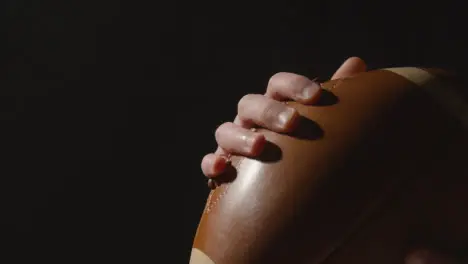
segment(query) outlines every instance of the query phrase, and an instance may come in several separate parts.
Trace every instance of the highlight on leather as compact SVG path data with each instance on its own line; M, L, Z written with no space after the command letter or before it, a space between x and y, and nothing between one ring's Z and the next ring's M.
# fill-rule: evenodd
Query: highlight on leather
M468 171L466 151L468 147L467 126L467 94L440 75L439 70L407 67L377 70L360 74L350 78L335 80L323 83L324 92L316 105L308 106L290 102L290 106L295 107L303 117L301 124L292 134L280 134L264 129L259 129L269 143L259 158L232 156L232 167L226 171L226 181L210 193L195 236L190 264L259 264L282 263L335 264L372 263L387 264L402 263L406 253L416 248L442 248L451 252L468 252L465 243L468 239L468 208L458 201L468 200ZM451 241L452 245L445 245L443 241Z
M468 130L468 104L463 95L458 92L455 89L447 88L443 81L439 80L436 75L431 74L430 71L413 67L402 67L398 68L388 68L383 70L385 70L393 72L407 79L417 85L423 88L426 92L432 96L432 98L453 115L457 117L463 126Z

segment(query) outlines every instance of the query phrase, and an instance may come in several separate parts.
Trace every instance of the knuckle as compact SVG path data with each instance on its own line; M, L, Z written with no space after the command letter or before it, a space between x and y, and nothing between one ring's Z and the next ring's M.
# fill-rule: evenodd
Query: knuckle
M267 93L273 95L277 95L278 93L278 88L281 87L281 84L283 77L286 73L282 72L279 72L271 76L268 82L267 89Z
M268 82L268 86L270 87L270 86L274 87L280 80L284 78L285 77L283 76L288 74L285 72L278 72L271 76Z
M208 154L209 155L205 155L202 160L200 164L201 169L204 174L204 175L208 175L209 171L208 167L209 165L209 161L210 155Z
M277 112L278 108L274 102L268 102L268 104L267 102L261 111L260 110L259 117L260 121L264 124L268 124L275 115L276 111Z
M254 94L248 94L246 95L245 95L239 100L238 105L238 113L243 113L245 108L247 108L249 104L256 95Z
M226 122L222 124L215 130L215 139L219 142L221 138L222 139L224 132L232 127L233 123L231 122Z
M295 74L291 74L288 81L288 86L292 89L299 89L305 87L310 81L307 77L300 75Z
M209 161L210 154L206 154L202 159L201 162L201 164L202 170Z
M279 72L272 76L269 81L268 86L268 92L274 94L289 94L291 90L301 89L301 88L306 86L310 81L307 77L300 75L292 73L284 72Z

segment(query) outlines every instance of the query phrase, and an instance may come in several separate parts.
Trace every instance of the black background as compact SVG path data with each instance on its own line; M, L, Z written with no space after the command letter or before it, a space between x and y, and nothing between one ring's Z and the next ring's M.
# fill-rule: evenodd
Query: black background
M200 167L201 157L216 148L213 134L217 126L235 116L237 102L245 93L262 93L270 76L280 70L328 78L348 56L361 56L373 68L396 66L427 66L446 68L465 76L464 62L467 57L465 15L462 1L338 1L214 2L100 1L92 2L8 0L4 2L7 47L3 59L0 109L1 127L1 199L2 230L14 234L7 243L20 250L16 257L32 257L66 264L76 260L105 263L118 260L151 263L187 263L192 241L208 191Z

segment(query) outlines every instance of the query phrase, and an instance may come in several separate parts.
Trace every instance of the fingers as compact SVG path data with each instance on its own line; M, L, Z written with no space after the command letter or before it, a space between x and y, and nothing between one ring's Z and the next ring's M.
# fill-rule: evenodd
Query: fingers
M234 123L225 123L218 128L215 133L215 137L218 144L218 148L214 154L210 154L205 157L202 162L202 170L207 177L214 177L222 173L227 163L226 156L230 153L252 157L259 155L263 149L266 139L261 133L254 132L248 129L255 125L267 128L273 131L280 132L287 132L292 131L299 121L299 113L293 108L289 107L285 104L264 96L251 94L245 96L239 101L238 110L238 115Z
M247 129L252 127L254 125L252 124L248 124L247 122L243 121L237 116L236 116L233 123L239 126ZM220 155L222 155L227 156L229 153L220 147L218 145L217 151L216 149L215 154Z
M222 149L230 153L233 153L245 156L255 156L260 154L262 149L265 142L265 138L263 134L251 131L229 122L223 124L216 130L215 137L218 144Z
M216 132L216 140L219 146L215 153L206 155L203 159L202 164L202 169L205 175L209 177L217 176L223 172L228 162L227 157L229 153L233 153L246 156L255 156L259 155L265 143L265 139L263 135L250 131L249 128L256 126L264 127L276 132L291 132L296 126L299 121L299 113L294 109L278 101L291 100L304 104L312 104L316 102L320 96L321 92L320 84L303 76L291 73L281 72L272 76L269 81L265 95L246 95L239 101L238 108L238 114L233 123L226 123L219 127ZM366 70L366 65L362 59L356 57L352 57L345 61L341 67L337 70L332 79L342 78L351 76Z
M310 104L315 102L318 98L320 94L321 89L320 84L311 80L306 77L291 73L281 72L274 75L270 78L265 96L269 97L276 100L284 100L289 99L305 104Z
M212 153L207 155L203 158L201 165L202 171L204 175L211 178L211 177L215 177L223 173L225 169L227 164L227 160L225 156L217 155Z
M260 154L266 142L264 135L250 130L229 122L223 124L216 130L215 135L216 140L219 146L216 153L206 155L202 161L201 167L204 174L209 177L215 177L223 173L228 162L227 156L224 153L234 153L240 155L253 157Z
M293 130L299 119L299 115L297 110L282 103L262 95L250 94L245 96L239 101L238 108L238 115L239 119L248 124L255 124L277 132L289 132Z
M275 100L294 100L304 104L312 104L317 101L320 95L321 91L319 84L303 76L291 73L280 72L274 75L270 78L265 96ZM255 125L263 126L262 123L270 123L267 127L277 132L283 132L290 131L295 125L294 120L283 128L278 128L274 125L271 124L271 119L264 122L260 122L256 119L252 120L252 116L259 116L259 114L255 115L255 113L249 114L247 109L247 115L245 115L241 118L237 115L233 123L244 128L250 128ZM219 147L218 147L214 154L223 155L228 155L228 152ZM252 103L256 103L254 99Z
M366 63L361 59L357 57L351 57L346 60L335 73L332 77L332 80L343 78L350 77L356 74L366 71L367 67Z
M226 161L225 157L232 153L248 156L254 156L259 155L265 142L263 135L252 132L248 129L254 126L264 127L277 132L287 132L292 131L298 122L299 116L296 110L277 101L280 100L294 100L304 104L311 104L317 101L320 95L321 89L319 84L303 76L291 73L278 73L270 78L265 96L259 95L247 95L240 100L238 107L238 114L233 123L227 123L219 127L216 133L216 139L219 145L214 154L210 154L205 157L202 162L202 169L206 176L215 177L223 172L218 168L225 168L226 164L219 165Z

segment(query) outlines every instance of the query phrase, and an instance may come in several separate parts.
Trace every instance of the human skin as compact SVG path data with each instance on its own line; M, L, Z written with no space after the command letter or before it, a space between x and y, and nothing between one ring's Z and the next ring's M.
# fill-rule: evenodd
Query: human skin
M313 105L320 96L320 84L306 77L292 73L281 72L272 76L269 80L265 94L247 94L238 102L238 114L233 122L227 122L218 127L215 133L215 137L218 144L217 150L204 156L201 165L204 175L210 178L215 178L223 173L229 161L228 155L233 154L250 157L258 156L262 151L266 139L262 134L250 129L254 127L262 127L280 133L291 132L296 126L299 120L297 111L281 101L289 100L304 104ZM403 262L407 264L452 264L461 263L434 250L418 249L407 254ZM357 57L351 57L344 62L333 75L331 79L347 78L367 70L366 62Z
M279 133L290 132L297 124L299 115L295 109L284 104L280 101L290 100L305 104L313 104L319 98L321 89L319 83L315 82L304 76L291 73L281 72L270 77L265 95L257 94L247 94L238 102L238 114L233 122L227 122L218 127L215 133L216 140L218 144L218 149L213 153L208 154L203 158L201 166L203 172L207 177L212 178L222 174L228 161L227 154L233 154L254 157L260 154L265 143L265 139L262 134L249 130L254 126L263 127ZM338 79L352 76L358 73L366 71L366 64L362 59L355 57L351 57L345 61L333 75L332 79Z

